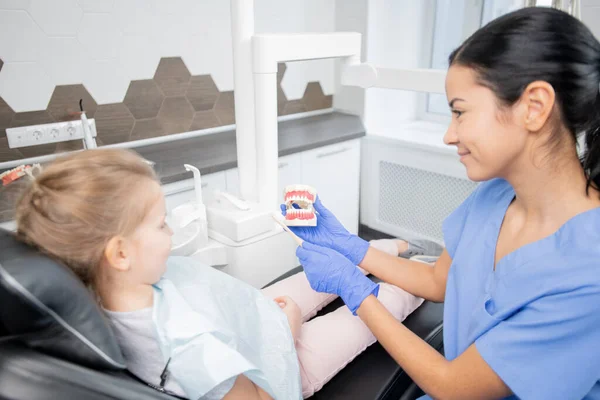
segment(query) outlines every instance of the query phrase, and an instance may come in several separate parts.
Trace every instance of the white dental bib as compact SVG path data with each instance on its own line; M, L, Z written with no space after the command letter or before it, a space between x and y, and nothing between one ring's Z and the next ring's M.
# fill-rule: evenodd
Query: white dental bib
M299 366L293 339L286 316L275 302L253 287L226 274L185 257L170 257L167 263L167 272L154 287L153 322L156 329L165 363L170 359L169 372L177 381L190 399L198 399L222 382L242 373L277 400L302 399Z

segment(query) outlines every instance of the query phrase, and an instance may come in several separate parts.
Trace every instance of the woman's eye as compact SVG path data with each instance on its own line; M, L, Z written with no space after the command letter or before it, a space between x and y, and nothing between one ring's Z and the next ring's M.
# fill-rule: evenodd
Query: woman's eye
M462 112L457 110L452 110L452 113L456 115L457 119L458 118L462 115Z

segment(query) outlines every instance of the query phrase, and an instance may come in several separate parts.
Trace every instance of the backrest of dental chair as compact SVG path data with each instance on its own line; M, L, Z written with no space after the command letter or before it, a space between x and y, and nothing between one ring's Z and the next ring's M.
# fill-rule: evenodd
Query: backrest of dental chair
M80 365L99 370L125 370L125 363L113 333L98 305L88 290L69 269L47 256L16 239L13 233L0 229L0 336L15 336L17 340L43 353Z

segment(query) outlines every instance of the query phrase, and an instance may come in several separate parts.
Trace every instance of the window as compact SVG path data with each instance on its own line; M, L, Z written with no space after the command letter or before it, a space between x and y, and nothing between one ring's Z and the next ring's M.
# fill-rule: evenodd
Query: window
M433 30L431 54L427 63L429 68L446 70L449 54L469 36L478 29L497 17L525 6L524 0L435 0L435 12L433 18ZM421 114L422 119L435 120L445 120L451 116L445 95L440 94L425 94ZM543 1L538 0L538 5L542 5Z

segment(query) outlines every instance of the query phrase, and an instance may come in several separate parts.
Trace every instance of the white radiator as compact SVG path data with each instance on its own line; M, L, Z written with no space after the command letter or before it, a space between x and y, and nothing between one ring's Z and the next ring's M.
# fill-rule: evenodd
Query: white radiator
M467 178L464 167L459 161L455 151L450 148L424 146L413 143L367 135L364 141L362 158L361 195L361 223L382 232L409 240L413 238L425 238L443 244L442 224L445 218L465 200L477 185Z

